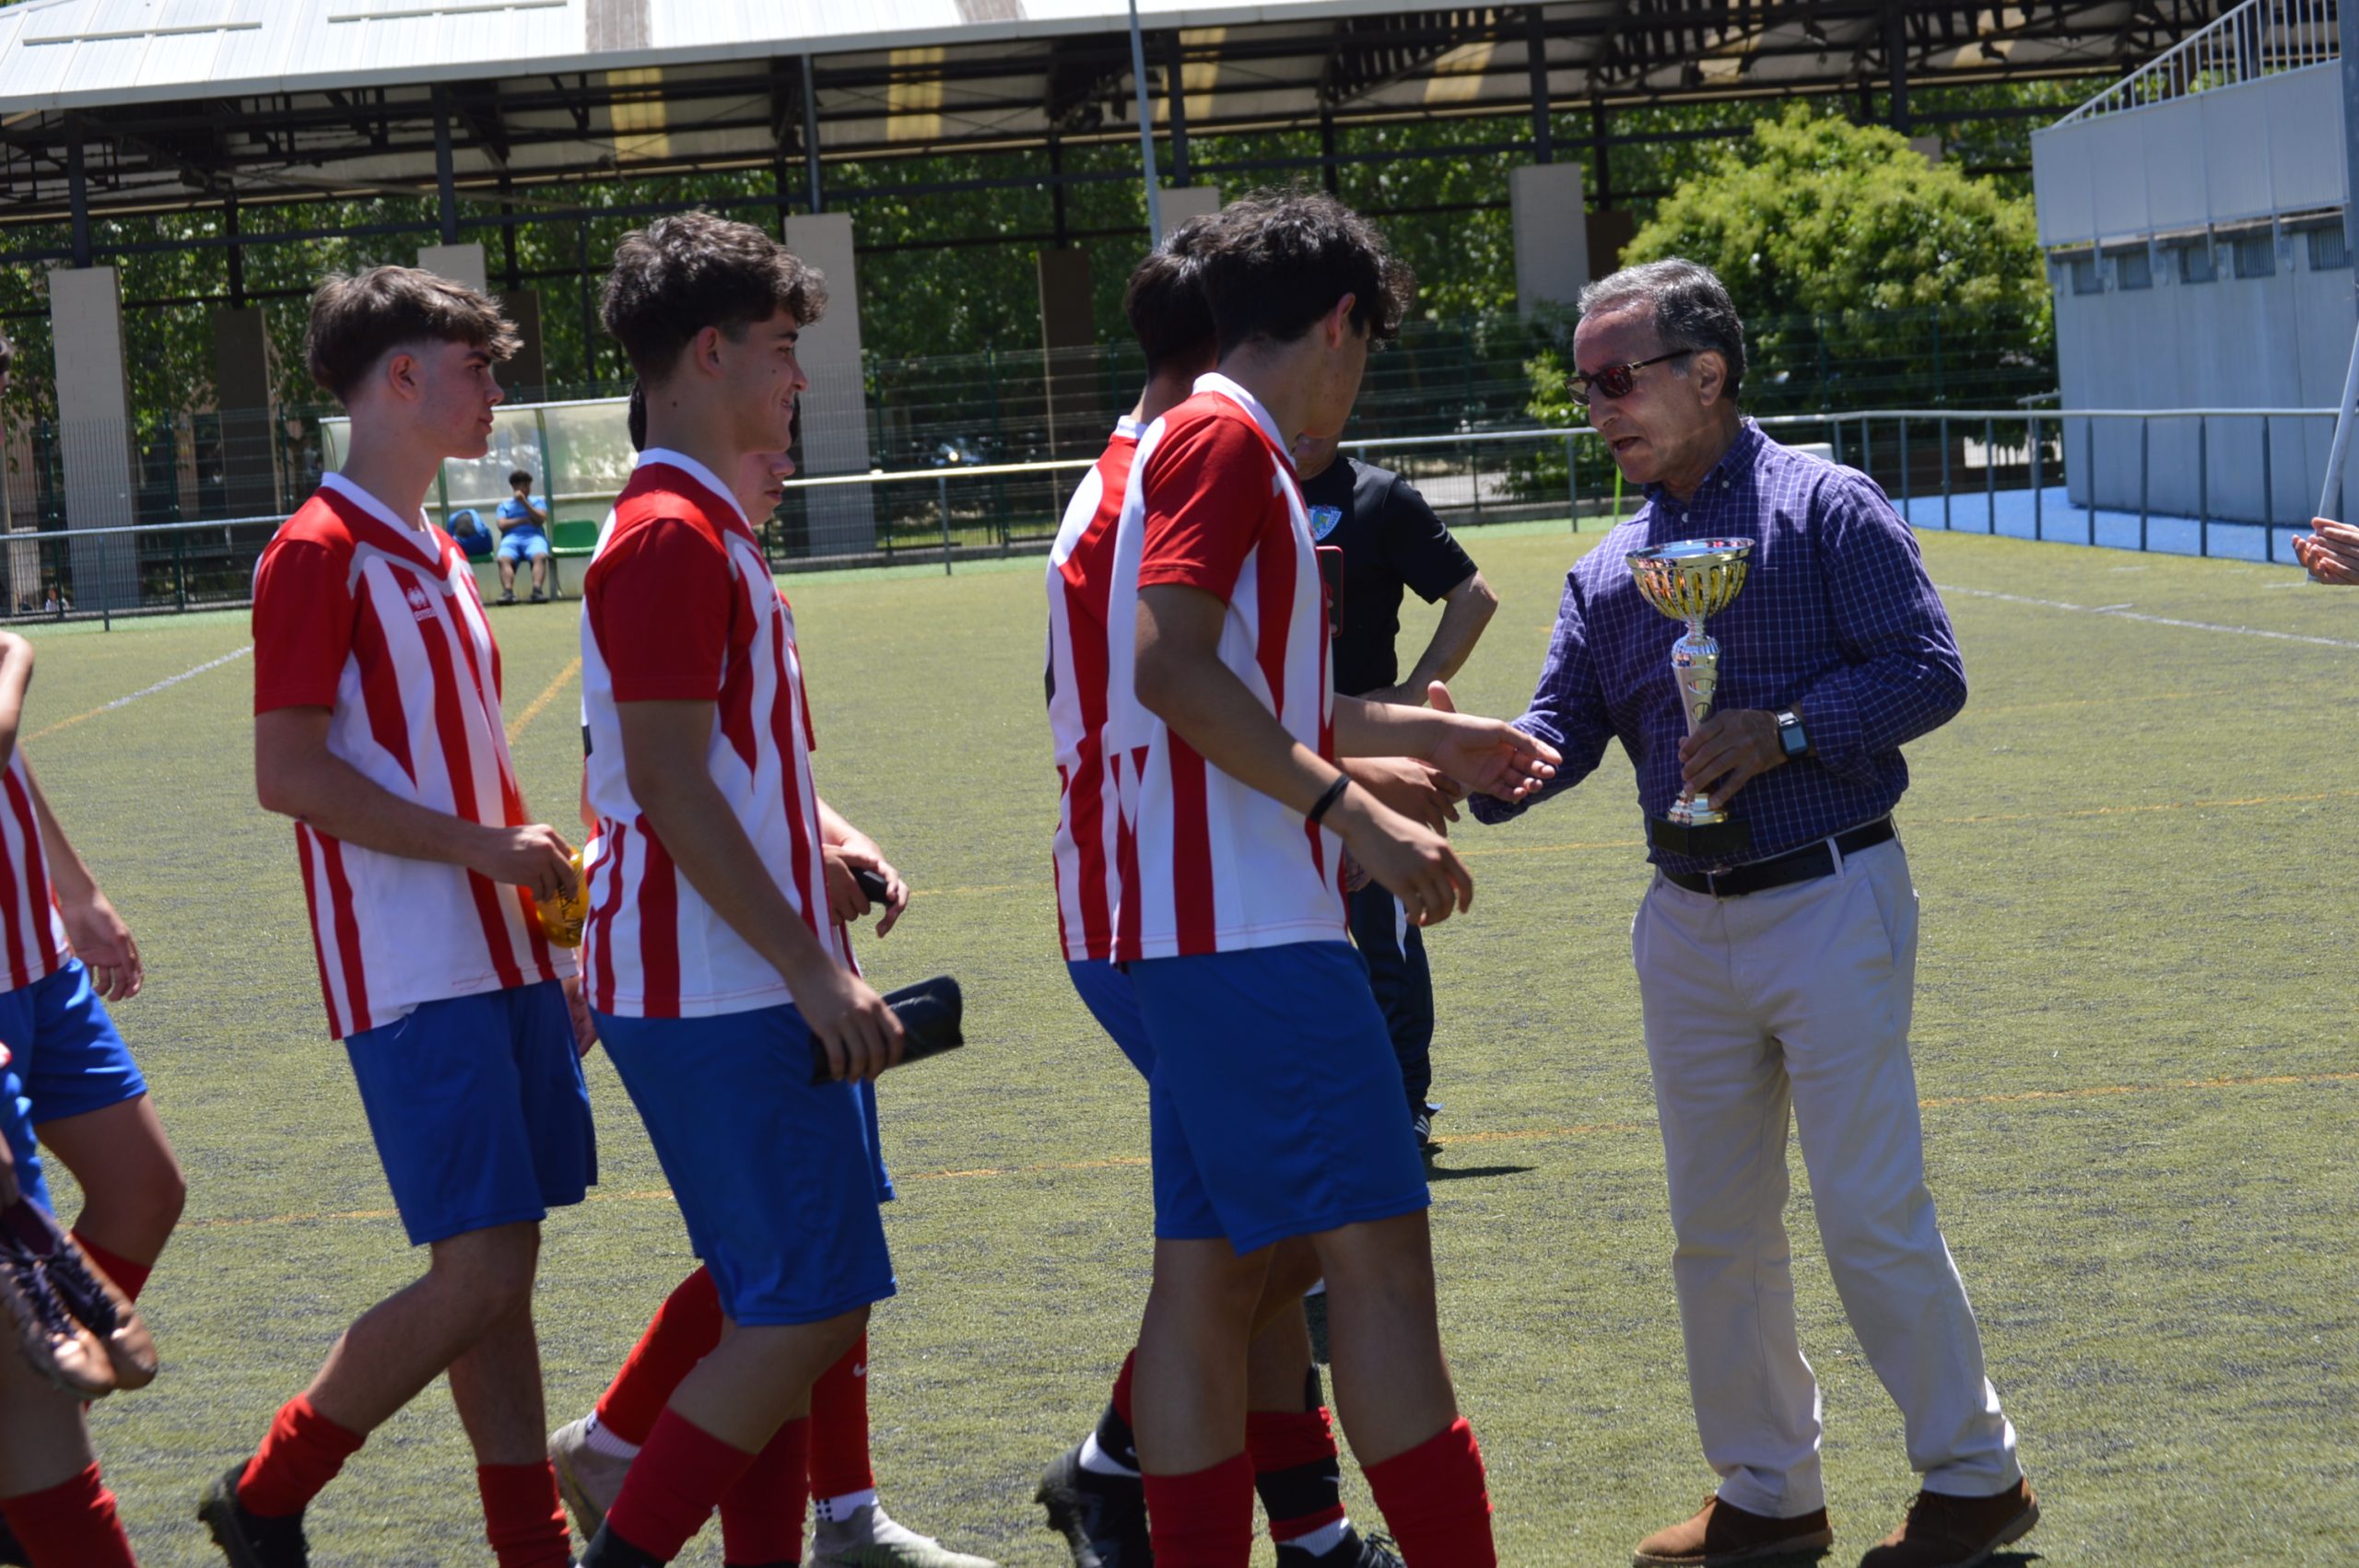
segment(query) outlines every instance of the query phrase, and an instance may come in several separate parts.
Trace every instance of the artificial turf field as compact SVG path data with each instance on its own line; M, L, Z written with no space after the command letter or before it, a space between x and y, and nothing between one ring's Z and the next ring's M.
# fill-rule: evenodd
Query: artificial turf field
M2046 1514L2028 1547L2052 1563L2186 1564L2359 1561L2359 873L2352 855L2359 594L2305 586L2293 569L1930 533L1924 550L1960 632L1974 696L1960 720L1908 748L1914 781L1900 815L1924 907L1916 1043L1932 1187ZM1057 957L1046 854L1054 795L1039 685L1044 607L1035 560L945 577L919 570L791 578L817 720L821 790L876 837L921 892L900 930L862 954L888 986L947 969L968 988L969 1049L886 1080L886 1147L902 1194L886 1217L903 1293L874 1314L872 1399L883 1500L904 1521L1015 1565L1065 1562L1030 1498L1039 1470L1095 1416L1144 1299L1151 1208L1141 1085L1073 997ZM252 803L249 664L242 657L112 708L103 706L246 647L244 615L44 630L23 734L56 808L145 948L147 990L117 1010L189 1173L188 1213L144 1302L168 1365L156 1387L99 1406L92 1426L143 1562L217 1562L194 1514L199 1486L248 1449L352 1316L414 1276L339 1047L326 1039L288 826ZM1585 786L1504 828L1459 828L1479 886L1473 912L1432 933L1445 1153L1433 1212L1446 1343L1486 1455L1504 1563L1621 1564L1637 1536L1690 1511L1711 1486L1688 1418L1658 1143L1625 936L1646 878L1629 768L1617 751ZM654 1159L609 1065L591 1057L604 1177L592 1200L548 1224L538 1305L552 1424L584 1410L690 1257ZM375 1435L311 1513L317 1564L487 1564L467 1446L440 1387ZM1825 1271L1798 1157L1793 1249L1804 1343L1825 1382L1829 1494L1843 1562L1891 1527L1912 1491L1896 1413L1862 1362ZM576 613L570 604L499 611L510 722L528 800L567 823L578 780ZM1596 542L1555 524L1467 535L1505 604L1455 692L1468 710L1520 712L1570 557ZM1363 1485L1346 1469L1355 1515L1375 1523ZM714 1530L681 1561L720 1562Z

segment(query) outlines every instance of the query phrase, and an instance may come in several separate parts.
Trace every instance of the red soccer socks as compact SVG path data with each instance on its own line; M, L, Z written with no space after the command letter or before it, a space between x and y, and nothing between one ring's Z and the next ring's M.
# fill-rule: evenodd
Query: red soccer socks
M724 1562L731 1568L768 1568L802 1562L802 1531L806 1500L805 1475L815 1461L813 1420L798 1418L784 1424L720 1501Z
M867 1388L868 1345L864 1333L846 1354L816 1380L811 1393L808 1474L810 1495L824 1502L866 1492L873 1494L875 1482L870 1457Z
M645 1445L632 1463L621 1492L606 1516L605 1530L660 1562L674 1560L757 1457L706 1432L668 1409L658 1417Z
M153 1271L154 1264L138 1264L110 1252L76 1230L72 1233L74 1240L87 1259L100 1269L126 1299L135 1301Z
M130 1544L117 1516L114 1498L102 1482L100 1468L94 1463L70 1480L44 1491L0 1500L0 1512L36 1568L136 1568Z
M264 1517L288 1517L298 1514L334 1478L349 1457L362 1446L366 1434L354 1433L316 1411L306 1396L298 1396L280 1409L258 1450L247 1465L236 1499L249 1513Z
M708 1270L700 1267L678 1286L655 1315L596 1407L597 1422L625 1442L644 1446L675 1391L690 1371L719 1344L723 1329L723 1317L715 1282Z
M1176 1476L1147 1474L1144 1479L1154 1558L1158 1568L1246 1568L1253 1548L1254 1466L1245 1454L1239 1454L1209 1469Z
M1346 1516L1340 1494L1340 1460L1327 1410L1321 1408L1305 1411L1250 1411L1247 1420L1247 1450L1273 1540L1284 1545L1341 1524Z
M1462 1417L1422 1444L1379 1464L1364 1467L1374 1498L1409 1568L1496 1568L1483 1460L1470 1424Z
M553 1466L546 1460L538 1464L478 1466L476 1473L487 1522L487 1539L494 1550L498 1568L569 1568L572 1561L569 1531Z

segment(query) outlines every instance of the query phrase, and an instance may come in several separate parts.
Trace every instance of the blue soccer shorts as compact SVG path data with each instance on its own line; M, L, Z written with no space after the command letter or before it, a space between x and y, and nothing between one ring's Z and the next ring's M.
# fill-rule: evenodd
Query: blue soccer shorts
M393 1199L412 1246L424 1246L473 1231L544 1219L547 1209L580 1203L596 1178L595 1140L589 1099L561 982L552 981L422 1003L398 1020L347 1037L345 1042Z
M1104 960L1068 961L1069 977L1087 1010L1143 1077L1152 1080L1156 1058L1130 976L1121 965Z
M1423 1164L1407 1119L1400 1114L1401 1079L1386 1024L1358 957L1347 942L1295 943L1231 953L1139 961L1126 966L1155 1054L1150 1095L1156 1236L1170 1240L1226 1239L1240 1256L1288 1238L1421 1211L1430 1204Z
M711 1271L726 1315L742 1325L788 1325L826 1321L895 1294L896 1286L878 1206L880 1193L868 1098L851 1083L809 1082L824 1050L791 1004L699 1018L648 1019L596 1014L602 1043L640 1114L685 1220L694 1251Z
M53 1204L45 1184L31 1118L31 1104L13 1066L0 1061L0 1140L4 1138L14 1163L20 1196L53 1214ZM0 1059L8 1054L0 1049Z
M504 533L496 548L496 558L500 561L513 563L521 559L536 560L547 557L550 552L549 540L536 528L520 529Z
M63 968L40 980L0 995L0 1041L9 1045L23 1093L30 1099L36 1125L105 1109L146 1094L148 1087L92 986L83 962L70 958Z

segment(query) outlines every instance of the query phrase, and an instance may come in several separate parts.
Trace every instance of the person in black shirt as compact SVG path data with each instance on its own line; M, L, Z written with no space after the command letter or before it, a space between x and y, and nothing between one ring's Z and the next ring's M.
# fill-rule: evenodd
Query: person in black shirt
M1447 680L1465 663L1496 607L1498 597L1423 497L1398 474L1340 455L1335 439L1302 439L1294 450L1303 498L1332 591L1334 688L1341 695L1422 707L1431 683ZM1430 1050L1435 1026L1431 976L1419 928L1407 920L1393 896L1371 880L1350 894L1348 922L1391 1033L1414 1131L1426 1156L1433 1155ZM1405 676L1401 673L1396 647L1402 594L1409 590L1445 607L1433 635Z

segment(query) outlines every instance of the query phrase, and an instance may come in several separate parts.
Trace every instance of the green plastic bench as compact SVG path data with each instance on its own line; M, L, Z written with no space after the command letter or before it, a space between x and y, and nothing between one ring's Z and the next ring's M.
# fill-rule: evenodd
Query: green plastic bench
M550 589L553 597L563 597L562 563L569 559L587 559L594 554L602 523L595 520L555 520L550 525Z

